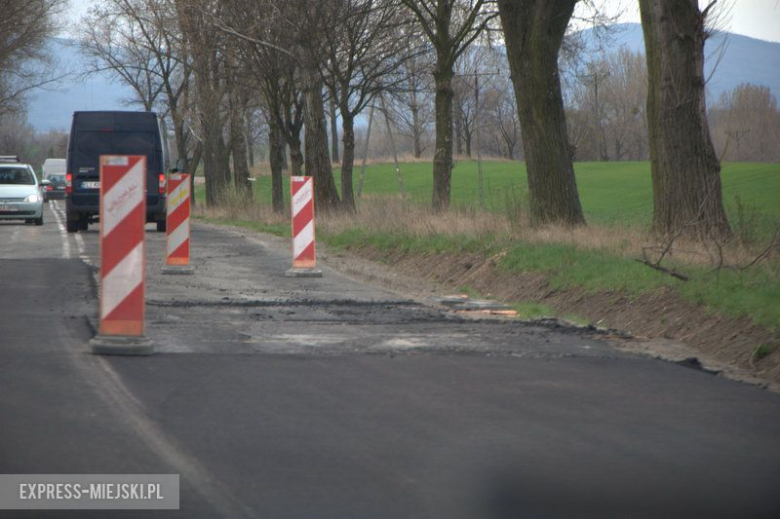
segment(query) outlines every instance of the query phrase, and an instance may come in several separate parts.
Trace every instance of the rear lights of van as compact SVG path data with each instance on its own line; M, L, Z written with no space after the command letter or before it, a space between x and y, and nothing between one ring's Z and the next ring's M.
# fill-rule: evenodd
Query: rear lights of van
M164 195L166 191L166 177L164 173L160 173L159 176L159 193L160 195Z
M65 193L68 194L72 194L73 189L72 184L73 177L72 173L66 173L65 180Z

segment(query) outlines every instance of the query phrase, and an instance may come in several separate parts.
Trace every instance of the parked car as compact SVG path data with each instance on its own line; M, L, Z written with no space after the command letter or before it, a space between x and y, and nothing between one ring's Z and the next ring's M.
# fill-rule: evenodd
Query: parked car
M14 157L0 157L0 220L23 220L27 223L34 223L38 225L43 225L43 197L41 191L41 187L31 166L13 161ZM44 186L49 182L42 181Z
M146 221L156 223L157 232L166 232L166 185L169 166L169 152L167 144L167 133L163 119L154 112L97 111L93 112L75 112L68 144L66 164L66 230L71 233L87 229L89 224L99 221L100 164L100 155L145 155L147 159Z

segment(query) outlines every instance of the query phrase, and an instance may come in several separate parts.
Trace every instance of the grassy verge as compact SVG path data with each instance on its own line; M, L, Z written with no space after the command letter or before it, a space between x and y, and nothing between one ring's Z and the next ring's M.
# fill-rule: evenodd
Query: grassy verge
M728 316L746 317L775 333L780 333L780 258L777 253L759 265L743 270L728 268L712 270L712 250L684 243L665 264L687 275L691 279L685 283L637 262L648 245L658 245L643 231L649 226L652 207L649 163L580 163L575 166L582 202L590 224L587 229L529 229L524 212L526 189L523 165L510 162L486 162L486 211L476 210L476 167L473 161L460 161L453 173L453 210L441 216L425 209L430 196L430 163L414 163L401 165L408 196L404 202L397 197L398 185L392 165L378 164L367 168L364 193L357 216L318 217L318 239L333 248L377 250L392 258L398 255L469 254L496 258L496 266L505 273L541 273L554 290L576 289L587 293L612 292L634 297L669 288L684 298ZM727 265L745 264L780 222L780 166L773 164L724 164L723 171L724 198L735 233L742 243L728 251ZM270 198L270 178L260 176L255 183L255 198L259 206L248 212L201 213L211 221L241 226L282 236L290 236L289 220L270 212L265 205ZM550 315L550 308L531 302L518 303L521 316ZM196 193L202 203L204 193L201 186Z
M764 326L775 332L780 332L780 272L777 264L740 271L729 269L714 272L701 266L678 263L673 267L688 276L691 280L684 282L652 269L630 257L624 257L604 249L589 249L567 244L553 243L513 243L462 236L446 236L426 237L354 229L333 234L321 232L320 237L330 246L347 249L370 248L387 253L389 257L400 252L423 254L470 252L488 256L498 255L497 266L504 271L519 274L531 272L544 274L553 290L580 289L587 293L614 292L636 296L651 292L662 287L674 287L682 297L734 317L748 316L757 324Z

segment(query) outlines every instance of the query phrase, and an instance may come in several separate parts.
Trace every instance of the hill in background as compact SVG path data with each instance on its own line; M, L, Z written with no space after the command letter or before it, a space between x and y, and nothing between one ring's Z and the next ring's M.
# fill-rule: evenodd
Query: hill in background
M705 77L710 78L707 84L708 102L715 102L723 92L728 92L740 84L746 82L769 87L774 95L780 100L780 43L766 41L727 32L717 32L705 43ZM633 51L644 52L644 42L641 24L614 24L614 41L609 47L615 49L623 44ZM596 52L597 47L592 29L584 31L589 48ZM718 63L718 57L725 43L725 51Z
M77 75L87 68L87 61L79 52L74 40L53 38L50 45L54 65L57 69L72 74L43 92L39 91L29 97L28 120L37 131L58 130L68 130L73 112L79 110L115 110L128 109L127 101L133 98L133 90L118 81L112 81L107 74L95 75L83 80ZM776 97L780 98L780 43L770 42L730 33L717 33L706 45L707 60L704 68L708 77L712 75L707 87L710 102L717 100L721 93L730 90L744 82L768 86ZM610 49L625 45L635 51L645 52L641 24L616 24L614 34L614 40L610 45ZM716 55L725 38L729 41L713 75L712 70L717 61ZM586 30L586 41L590 41L592 50L596 52L595 39L592 35L592 30Z

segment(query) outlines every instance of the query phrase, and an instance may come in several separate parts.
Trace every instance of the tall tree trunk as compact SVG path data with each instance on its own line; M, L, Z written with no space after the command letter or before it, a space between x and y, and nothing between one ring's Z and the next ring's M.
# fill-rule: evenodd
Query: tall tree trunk
M272 206L274 211L278 213L283 213L284 209L283 192L284 143L281 129L279 125L277 117L272 115L269 119L268 123L269 131L269 159L271 171L272 183Z
M452 66L444 67L439 62L438 67L443 67L436 70L434 74L435 86L436 134L436 148L433 163L433 183L432 204L434 209L439 210L448 209L450 202L451 175L453 163L453 97L452 80L454 76Z
M255 144L253 136L254 130L250 117L248 113L246 113L245 116L246 127L245 131L249 166L250 168L254 167L255 163L255 153L254 146Z
M203 154L203 146L201 141L194 146L192 157L188 159L187 166L187 172L190 173L191 185L191 191L190 196L192 205L194 208L196 203L195 184L195 176Z
M331 97L329 104L331 137L332 159L333 162L340 162L339 153L338 134L337 115L336 104Z
M315 187L314 191L315 203L319 210L327 211L339 208L340 202L333 175L330 158L326 125L326 120L322 95L323 86L315 66L303 67L302 74L304 90L305 111L304 115L305 133L305 173L314 177Z
M344 145L341 168L341 188L342 202L344 207L347 211L354 212L355 208L355 200L353 188L353 170L355 154L355 144L354 121L351 115L343 115L349 113L343 109L342 114L343 138Z
M576 225L585 223L579 197L570 154L557 60L565 31L577 0L499 0L499 9L504 32L508 58L518 107L518 114L522 132L528 178L531 219L533 224L557 224Z
M697 0L639 0L646 48L648 72L648 93L647 110L654 203L653 230L658 234L667 235L683 231L692 236L728 236L730 231L723 205L719 163L712 143L706 118L703 65L704 57L704 14L699 10Z
M296 138L293 138L291 142L288 142L290 158L290 176L299 176L303 174L304 158L302 150L300 137Z
M203 165L206 190L206 206L212 206L220 203L223 191L228 179L222 164L222 128L219 122L219 115L208 107L200 113L203 124ZM202 105L210 105L209 100L204 100Z
M235 188L241 192L241 194L251 200L252 194L252 185L249 179L250 173L248 163L244 114L245 110L245 104L241 102L239 94L232 88L229 94L229 122L231 138L231 151L233 159L233 181Z
M296 123L297 119L295 111L295 107L291 103L284 105L284 121L286 128L284 132L286 143L289 148L290 162L290 176L301 176L304 163L304 158L301 147L300 128Z

